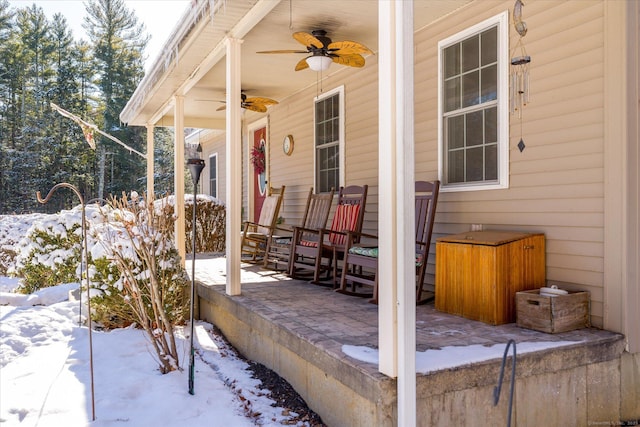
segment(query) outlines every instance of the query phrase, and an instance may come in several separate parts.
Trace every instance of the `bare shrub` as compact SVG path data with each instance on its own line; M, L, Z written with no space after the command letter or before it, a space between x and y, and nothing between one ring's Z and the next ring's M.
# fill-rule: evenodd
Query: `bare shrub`
M166 373L179 368L179 362L174 333L173 324L184 323L188 311L187 290L189 280L182 266L178 253L169 237L169 231L173 226L173 221L164 214L164 209L153 209L153 200L146 203L132 203L126 197L110 200L109 207L102 209L106 220L94 230L95 244L91 250L91 258L95 261L92 276L93 286L102 290L101 294L92 298L96 316L101 315L104 324L115 319L119 322L134 323L144 329L156 353L161 373ZM97 260L106 258L110 262L102 265Z

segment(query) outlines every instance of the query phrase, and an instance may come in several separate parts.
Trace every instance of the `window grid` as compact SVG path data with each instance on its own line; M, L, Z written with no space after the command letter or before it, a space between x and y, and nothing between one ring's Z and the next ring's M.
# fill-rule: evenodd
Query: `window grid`
M499 170L498 111L500 102L498 98L499 36L499 25L494 21L478 31L441 48L442 92L441 103L442 107L443 163L442 177L446 184L499 184Z
M333 188L339 188L340 168L340 94L338 93L315 102L315 115L316 121L315 125L316 157L316 187L319 192L326 192Z

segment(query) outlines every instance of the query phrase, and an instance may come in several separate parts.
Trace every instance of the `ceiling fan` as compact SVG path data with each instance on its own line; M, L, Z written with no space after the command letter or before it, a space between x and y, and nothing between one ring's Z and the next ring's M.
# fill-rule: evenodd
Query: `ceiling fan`
M278 104L278 102L272 99L264 97L252 97L248 98L243 92L241 95L241 107L245 109L257 112L266 112L269 105ZM226 105L223 105L216 110L219 111L226 109ZM224 103L226 101L219 101Z
M322 30L314 30L311 34L306 32L297 32L293 33L293 38L302 44L306 46L306 50L283 50L261 51L256 53L274 54L287 53L301 53L310 55L298 62L294 71L298 71L310 68L315 71L322 71L328 69L332 61L345 66L358 67L363 67L365 64L365 60L362 54L374 54L371 50L359 42L351 41L343 41L333 42L330 38L326 36L326 31Z

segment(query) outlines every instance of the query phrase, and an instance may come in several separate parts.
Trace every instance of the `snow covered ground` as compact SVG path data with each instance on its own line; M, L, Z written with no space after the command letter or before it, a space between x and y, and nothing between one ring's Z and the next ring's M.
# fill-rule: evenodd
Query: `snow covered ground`
M271 406L274 402L259 387L260 381L252 378L247 364L214 333L211 323L197 322L193 341L196 349L194 396L188 393L189 328L178 329L177 336L183 369L162 376L143 330L131 328L91 332L93 353L93 382L91 378L90 332L80 320L80 303L68 299L69 291L79 288L77 283L45 288L29 296L12 292L18 285L18 280L0 276L0 426L5 427L114 426L217 427L295 425L295 415L282 408ZM449 347L416 353L416 371L423 374L438 370L502 357L505 345ZM29 249L20 242L34 222L57 222L55 216L35 214L18 216L0 216L0 247ZM372 348L344 345L342 349L346 355L373 364L378 364L378 351ZM518 343L518 353L524 353L572 343L560 341ZM67 222L79 222L77 209L65 213ZM89 211L90 220L100 219ZM50 263L57 255L48 253ZM309 425L298 421L299 426Z
M194 344L196 349L195 374L195 395L189 395L188 384L188 360L190 340L181 330L178 334L184 370L162 375L142 330L130 328L106 332L92 331L95 418L93 422L89 334L86 326L79 326L78 301L69 301L68 294L77 284L62 285L43 289L32 295L15 294L10 291L17 286L17 280L0 276L0 423L3 427L24 426L52 427L67 426L133 426L137 427L152 426L267 426L287 424L292 415L281 408L271 406L273 402L258 386L260 381L252 378L246 362L242 360L213 333L210 324L200 322L195 325Z

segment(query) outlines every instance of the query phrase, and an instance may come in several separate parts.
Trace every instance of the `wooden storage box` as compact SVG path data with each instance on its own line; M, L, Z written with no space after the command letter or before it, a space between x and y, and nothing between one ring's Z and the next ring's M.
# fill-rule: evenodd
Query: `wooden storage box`
M516 317L515 302L515 294L519 291L535 289L545 286L545 239L543 234L533 234L499 231L475 231L438 238L436 242L436 273L435 306L437 310L496 325L515 322Z
M556 333L565 332L590 326L589 317L589 311L590 299L589 292L570 292L566 295L548 296L541 296L538 290L516 292L517 326L549 333Z

